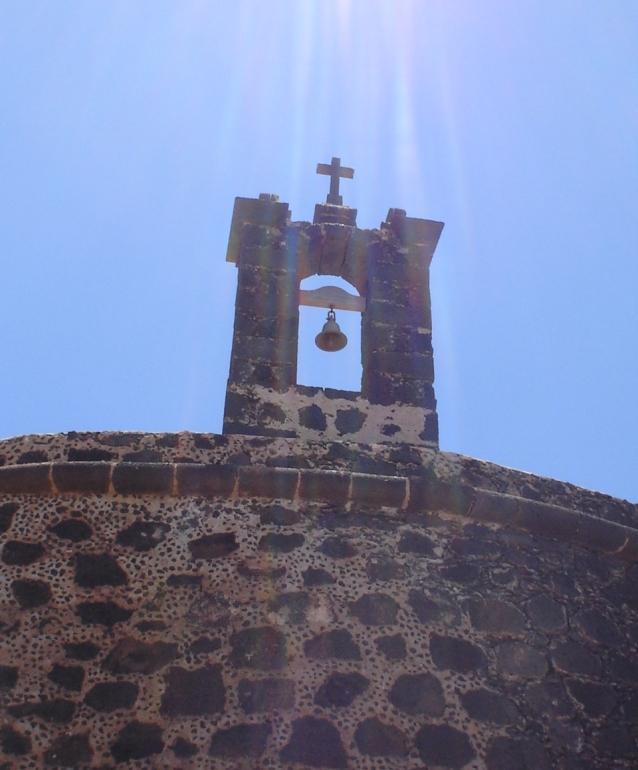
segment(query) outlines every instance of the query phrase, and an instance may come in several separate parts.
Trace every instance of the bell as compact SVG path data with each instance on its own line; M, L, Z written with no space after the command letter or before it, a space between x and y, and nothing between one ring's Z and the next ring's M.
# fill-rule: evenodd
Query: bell
M328 352L335 352L344 348L347 343L347 336L341 331L339 326L336 321L336 316L332 305L327 315L327 320L323 327L321 332L315 337L315 343L319 349Z

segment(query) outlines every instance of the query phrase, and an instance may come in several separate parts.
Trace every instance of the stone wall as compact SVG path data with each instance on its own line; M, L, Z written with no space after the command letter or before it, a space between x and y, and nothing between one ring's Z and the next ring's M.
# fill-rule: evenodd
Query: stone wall
M237 286L232 354L224 420L224 433L339 439L344 433L334 411L353 408L349 403L342 408L331 401L353 400L366 425L345 426L355 440L438 446L438 434L431 335L431 310L429 286L429 265L443 226L440 222L407 217L403 210L391 209L385 222L377 230L362 230L355 227L353 210L338 206L318 206L314 223L289 221L287 204L278 202L275 196L262 196L258 199L236 198L227 259L237 265ZM351 283L365 300L361 336L362 384L358 394L321 390L326 410L312 397L312 390L296 385L300 281L314 274L338 276ZM323 416L299 411L312 404L322 410Z
M411 768L627 770L638 764L638 539L636 506L563 484L429 449L190 434L71 434L0 441L0 705L0 768L70 767L207 768Z

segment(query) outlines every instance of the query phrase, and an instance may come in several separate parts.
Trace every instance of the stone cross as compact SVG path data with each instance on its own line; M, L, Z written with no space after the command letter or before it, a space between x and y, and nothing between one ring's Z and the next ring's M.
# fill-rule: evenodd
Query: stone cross
M330 175L330 191L326 200L327 204L343 206L343 200L341 195L339 195L339 182L340 178L348 178L352 179L354 175L354 169L347 167L342 167L340 163L340 158L334 156L330 164L317 163L317 174Z

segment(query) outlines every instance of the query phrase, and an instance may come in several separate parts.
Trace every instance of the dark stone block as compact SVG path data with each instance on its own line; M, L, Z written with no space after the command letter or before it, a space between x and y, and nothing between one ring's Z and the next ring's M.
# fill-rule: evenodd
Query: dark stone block
M244 629L233 634L230 638L232 649L230 661L235 668L243 668L267 670L283 668L287 662L286 638L282 632L271 626Z
M163 458L162 453L156 450L146 448L126 453L122 457L122 462L141 463L161 463Z
M347 540L336 536L327 538L323 542L319 548L322 553L330 557L340 559L351 558L356 555L357 552L354 546Z
M498 693L483 689L469 691L461 694L460 698L463 706L472 719L482 722L487 722L499 725L506 725L514 723L518 718L518 713L516 707L509 699Z
M170 574L166 579L166 585L172 588L190 587L194 588L201 587L203 580L203 575L187 573Z
M50 531L58 537L73 542L80 542L90 538L93 533L92 528L83 520L75 518L62 520L49 528Z
M103 602L85 602L78 604L76 610L81 619L84 624L92 624L103 625L109 628L119 623L128 621L133 613L133 611L123 607L114 602L108 601Z
M287 534L283 533L267 533L260 538L258 546L258 550L274 553L289 553L302 546L305 540L304 534L296 533Z
M224 710L225 700L225 689L222 678L220 665L212 665L192 670L176 667L171 668L165 676L166 688L162 697L160 710L162 714L170 716L197 716L213 714Z
M611 675L614 680L635 684L638 683L638 662L634 654L630 657L617 653L612 653L609 657L609 670Z
M607 685L603 685L577 680L567 680L567 687L570 693L581 705L588 716L598 718L605 716L611 712L615 707L618 701L618 697L614 689Z
M107 450L94 448L95 449L70 448L67 457L70 462L107 462L116 459L116 454Z
M13 594L22 609L32 609L46 604L50 601L52 596L49 584L40 580L25 579L12 581L11 586Z
M221 558L229 555L239 548L234 532L220 532L215 534L205 535L189 542L188 546L193 559L212 559Z
M181 759L188 759L196 755L199 750L197 746L179 735L171 745L170 748L176 756Z
M0 493L48 494L51 490L49 475L49 464L40 464L38 465L10 466L0 468Z
M324 660L329 659L354 660L361 660L361 654L359 648L348 631L344 629L335 629L315 636L304 643L304 652L307 657L314 659Z
M383 554L370 556L366 564L366 572L369 580L373 581L388 582L394 580L404 580L407 575L406 566Z
M99 654L100 648L92 642L67 643L64 644L65 653L68 658L84 661L92 660Z
M251 714L261 712L270 712L278 710L288 710L293 708L295 704L295 682L290 679L267 678L259 680L241 680L238 685L238 698L240 706L244 712Z
M353 502L360 503L370 506L400 507L404 500L406 492L406 479L397 477L382 477L367 475L353 474L351 496Z
M390 437L394 436L397 433L402 429L398 426L393 424L387 424L382 426L381 431L383 435Z
M294 720L292 724L292 734L288 743L279 754L283 762L300 763L312 767L334 768L339 769L348 767L348 761L338 729L330 721L310 716L307 716Z
M437 766L459 770L477 755L474 750L467 734L447 725L424 725L418 732L415 739L417 749L422 760ZM519 769L516 765L512 765L508 770Z
M456 606L446 601L428 596L419 591L411 589L408 595L408 602L415 613L419 622L423 624L436 623L443 623L450 626L456 627L460 621L460 612Z
M21 454L17 460L17 464L47 463L48 459L47 453L45 451L37 450L31 450Z
M176 466L176 477L179 494L183 496L197 496L210 497L221 496L226 497L230 495L235 484L237 469L230 465L218 465L186 464L182 463Z
M242 561L237 567L237 571L241 576L252 579L271 580L275 580L284 576L287 570L285 566L279 566L275 567L267 566L263 567L259 566L252 566Z
M523 642L504 642L496 647L496 660L497 670L502 674L509 677L539 679L544 676L547 671L548 665L545 656L535 648Z
M497 737L490 740L487 747L486 762L487 770L531 770L552 770L552 764L541 742L533 738L521 738Z
M367 413L355 408L339 409L336 412L335 427L340 435L355 434L361 429L367 417Z
M19 509L19 505L15 503L6 503L4 504L0 504L0 534L8 531L12 524L14 515Z
M368 364L374 371L400 375L405 378L418 380L432 383L434 378L433 358L429 355L420 355L413 352L406 353L381 351L373 352L368 353Z
M567 640L556 644L551 651L551 659L554 666L560 672L571 674L578 674L588 676L597 676L600 672L600 660L581 644Z
M54 487L61 493L76 492L99 494L105 494L109 488L111 472L111 465L104 463L54 463L51 468Z
M596 750L599 754L610 756L617 759L626 758L630 758L634 759L638 758L638 747L635 738L630 729L623 726L614 725L603 728L595 735L593 743Z
M171 464L157 463L134 463L121 463L114 466L112 476L112 483L116 493L122 495L149 494L170 494L172 486L173 468Z
M567 694L561 681L555 681L548 679L539 683L529 685L525 691L523 700L524 708L539 719L554 719L566 717L573 718L576 712L573 702Z
M472 584L477 582L480 578L480 570L478 566L470 563L462 563L444 567L440 569L441 576L445 579L455 583L466 584Z
M170 530L170 526L160 521L137 521L118 533L116 540L117 543L133 549L139 552L146 552L154 548L163 541Z
M378 719L373 717L365 720L358 725L354 736L355 742L361 754L371 756L405 756L409 751L409 744L406 734L396 727L382 722Z
M269 604L269 609L274 612L284 616L286 624L299 625L303 624L307 621L306 614L310 604L310 598L308 594L304 592L289 592L276 596Z
M8 690L13 688L16 684L18 680L18 667L7 665L0 665L0 690Z
M47 766L70 768L85 767L90 763L93 756L93 750L90 744L88 732L79 734L63 735L54 740L50 747L44 754L44 764Z
M69 690L78 692L81 691L85 674L83 667L79 666L66 666L58 664L54 664L52 668L48 674L48 678L55 683Z
M131 708L135 703L138 697L139 689L137 685L131 682L121 681L115 681L113 682L102 682L98 683L91 688L86 695L84 701L87 705L97 711L106 713L118 710Z
M435 511L440 510L458 514L466 517L474 498L474 493L470 486L448 483L424 477L410 477L410 498L408 506L408 511Z
M126 585L128 581L127 577L115 558L108 553L96 554L80 553L75 556L75 582L82 588L93 588L106 585L115 586Z
M606 615L596 610L589 609L579 612L574 618L574 624L579 630L582 636L589 641L598 644L605 645L611 647L617 647L623 644L623 637L614 622Z
M290 499L294 497L298 481L298 471L292 469L258 466L254 467L243 467L239 469L239 496L248 496L273 498Z
M373 593L369 594L365 594L350 605L350 612L362 623L369 626L390 625L395 623L399 606L393 598L385 594L379 593Z
M476 630L498 635L507 634L521 634L525 629L525 618L519 609L510 603L494 599L475 598L469 601L469 614L472 625Z
M434 664L438 669L451 670L461 673L468 673L483 668L487 665L487 659L482 649L469 641L452 637L433 634L430 639L430 651Z
M212 736L208 755L229 759L246 757L257 758L263 754L266 748L268 739L272 731L271 723L261 723L257 724L238 724L226 729L217 731Z
M430 673L422 674L405 674L398 677L393 684L388 696L389 700L396 708L405 713L412 715L424 714L430 716L442 716L445 706L445 701L442 687L438 679Z
M5 564L15 566L25 566L33 563L42 557L45 553L45 549L41 544L14 540L10 540L5 543L2 552L2 560Z
M273 505L260 513L260 523L263 525L290 526L299 523L301 516L299 512L277 505Z
M144 723L137 721L131 721L121 729L116 740L111 746L111 754L117 762L126 762L137 759L142 759L157 754L161 754L164 749L164 742L162 738L162 730L160 726L152 723Z
M103 668L113 674L151 674L159 670L177 657L178 651L177 645L173 643L157 642L149 643L137 640L129 637L125 637L117 642L103 663Z
M277 365L272 363L242 359L232 356L229 377L229 382L242 385L257 385L280 392L284 392L294 385L296 377L296 367L292 364Z
M0 730L0 746L6 755L19 756L28 755L31 751L31 740L29 736L20 732L8 725L4 725ZM13 766L8 764L6 769L10 770Z
M33 716L47 722L58 724L67 724L72 721L75 712L76 706L72 701L64 699L52 699L9 706L7 710L13 716L19 718L29 717Z
M564 606L547 596L542 594L535 597L528 602L526 606L527 611L534 627L546 633L550 633L563 631L566 627L566 616Z
M366 691L370 683L368 679L360 673L356 672L343 673L339 672L331 674L322 684L315 695L314 700L315 704L326 708L350 706L354 699Z
M215 652L221 648L221 640L218 638L211 639L207 637L200 637L189 645L189 650L193 655L200 655Z
M151 620L147 621L143 621L135 624L135 628L142 632L142 633L156 631L163 631L168 628L167 624L162 621L156 620Z
M431 539L427 535L412 531L404 531L401 536L398 546L399 552L415 554L421 556L431 556L434 551L434 545Z
M424 429L419 433L419 437L422 441L435 444L438 446L439 438L439 426L438 415L435 411L426 415L424 419ZM426 400L423 407L430 408L435 408L435 405L428 400Z
M395 661L404 659L407 653L405 639L399 634L380 637L375 640L375 643L379 651L389 660Z
M322 585L329 585L335 583L335 579L327 570L320 568L308 568L302 573L304 584L305 586L310 587Z
M327 427L326 417L320 407L314 404L300 408L298 412L298 417L300 425L309 429L320 431L325 431Z
M320 500L338 505L347 503L350 484L350 475L334 471L312 470L302 470L300 472L299 495L302 499Z

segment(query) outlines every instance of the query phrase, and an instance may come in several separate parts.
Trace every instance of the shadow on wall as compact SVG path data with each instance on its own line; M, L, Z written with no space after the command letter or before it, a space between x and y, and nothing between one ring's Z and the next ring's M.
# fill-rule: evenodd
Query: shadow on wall
M320 308L300 306L299 325L299 338L297 368L297 384L304 385L360 392L362 375L361 354L361 313L341 310L336 311L338 324L348 338L348 345L342 351L326 353L318 349L315 344L315 337L321 330L326 320L327 310ZM313 275L301 282L300 289L315 289L324 286L336 286L358 296L357 289L342 278L329 275Z

